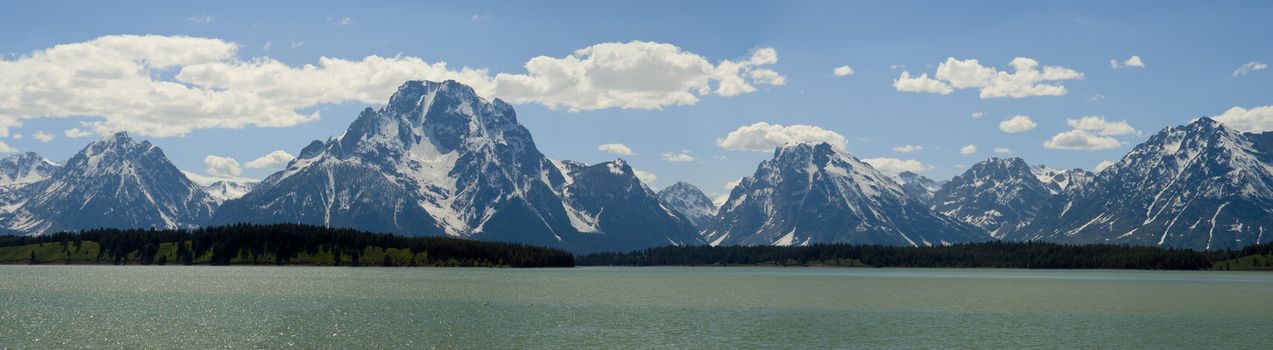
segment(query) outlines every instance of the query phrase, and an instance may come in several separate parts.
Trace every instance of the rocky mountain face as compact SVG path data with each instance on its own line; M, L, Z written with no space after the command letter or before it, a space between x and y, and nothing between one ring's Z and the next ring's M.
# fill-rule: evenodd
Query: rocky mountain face
M905 193L925 204L931 204L934 195L941 187L944 182L940 183L924 176L908 171L898 174L898 179Z
M1056 169L1040 165L1031 168L1031 170L1038 180L1054 195L1060 195L1075 191L1089 185L1095 178L1095 174L1084 169Z
M549 160L537 150L528 130L518 123L512 107L499 99L491 101L478 97L470 87L452 81L440 82L412 81L402 85L383 109L365 109L342 136L311 143L283 170L268 177L244 197L226 202L212 221L216 223L254 222L258 223L293 222L412 235L441 235L552 246L580 252L635 249L672 242L691 244L696 232L685 218L660 206L656 196L638 181L627 164L620 161L590 166ZM622 226L638 217L642 225ZM618 198L626 199L622 206L613 206ZM592 169L607 170L605 177Z
M1118 162L1098 174L1091 184L1080 190L1058 208L1056 218L1041 224L1023 239L1076 243L1102 243L1148 245L1201 249L1228 249L1269 241L1263 232L1273 228L1273 154L1263 147L1259 138L1237 132L1205 116L1187 125L1165 128L1137 147Z
M942 186L931 202L934 211L976 226L988 231L992 237L1002 239L1016 234L1040 216L1049 215L1053 208L1054 196L1064 190L1063 184L1068 185L1068 179L1059 179L1043 183L1034 170L1021 158L990 158L971 167ZM1056 172L1057 177L1067 176L1065 172Z
M17 187L40 181L47 178L61 166L33 152L27 152L8 156L0 160L0 188L10 188Z
M754 174L741 180L717 215L704 231L704 237L713 245L805 245L815 243L877 244L911 246L927 246L986 240L991 239L983 230L957 220L934 213L920 201L907 195L901 185L849 154L826 143L806 144L789 144L777 149L772 159L762 162Z
M684 182L678 182L658 192L658 198L664 206L685 216L696 229L701 229L707 225L716 213L716 208L709 197L694 185Z
M103 227L126 228L171 228L190 227L206 224L216 206L216 201L206 194L200 186L192 182L166 158L162 150L146 141L137 143L124 133L118 133L91 143L60 167L56 167L46 178L24 186L13 193L13 201L0 219L0 225L11 231L34 235L62 231Z

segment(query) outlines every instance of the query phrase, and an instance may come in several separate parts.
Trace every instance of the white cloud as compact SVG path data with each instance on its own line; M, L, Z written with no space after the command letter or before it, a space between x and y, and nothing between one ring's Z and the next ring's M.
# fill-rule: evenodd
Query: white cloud
M727 181L723 186L724 190L730 191L739 185L743 179L743 177L740 177L736 179L731 181Z
M491 16L488 14L473 14L471 17L471 21L476 22L484 21L490 19Z
M597 150L603 152L610 153L622 156L630 156L635 153L627 146L623 144L619 143L609 143L598 146Z
M292 48L298 48L304 46L306 42L304 41L289 41L289 46Z
M1074 150L1085 150L1089 151L1116 148L1121 146L1121 142L1113 137L1097 135L1085 130L1076 129L1055 134L1051 139L1044 142L1044 147L1051 149Z
M689 151L683 151L679 153L671 152L665 152L661 154L662 159L669 162L691 162L696 159L691 155Z
M912 78L908 71L902 71L898 79L894 80L893 85L897 91L910 92L918 92L935 93L943 95L950 94L953 90L950 85L941 81L929 78L926 72L920 76Z
M959 153L965 155L972 154L977 152L977 146L973 145L974 144L971 144L964 146L960 149Z
M1145 66L1143 62L1139 56L1134 55L1126 60L1121 62L1117 60L1110 60L1110 64L1112 68L1116 69L1127 68L1144 68Z
M42 131L37 131L32 134L33 138L42 142L46 143L50 142L55 139L55 135Z
M211 175L222 177L238 177L241 173L241 169L239 164L236 160L232 158L213 155L207 155L204 160L205 165L207 165L206 172Z
M69 138L80 138L89 137L95 135L91 132L85 131L78 128L72 128L64 131L63 135Z
M794 125L786 126L764 122L759 122L749 125L744 125L730 132L724 137L716 140L718 146L727 150L769 152L780 146L791 143L813 143L826 142L842 148L847 144L847 140L841 135L832 131L809 125Z
M1096 172L1100 172L1116 163L1113 162L1108 160L1105 160L1100 162L1094 168Z
M1019 57L1012 60L1009 64L1014 72L999 71L995 68L983 66L975 59L959 60L949 56L946 61L939 64L933 78L928 78L926 73L917 78L911 78L908 72L903 71L900 77L894 81L894 87L899 91L922 92L949 94L953 89L978 88L980 98L985 99L1009 97L1018 98L1033 96L1057 96L1067 94L1066 87L1057 83L1066 80L1082 79L1084 74L1068 68L1057 66L1045 66L1040 68L1038 62L1029 58Z
M257 158L244 164L247 168L256 169L264 169L281 168L294 159L295 159L295 156L283 150L276 150Z
M527 61L524 74L490 74L486 69L452 68L445 62L427 62L421 58L399 55L391 57L371 56L355 59L320 57L316 64L292 66L268 57L239 59L237 44L218 39L177 36L113 35L76 43L58 45L12 59L0 59L0 134L22 123L22 119L91 116L102 119L85 126L98 133L125 130L148 136L181 136L199 128L288 127L320 119L319 112L310 112L315 105L351 102L381 104L405 81L413 79L442 80L453 79L472 86L481 96L501 98L513 103L533 103L576 111L616 108L659 109L667 106L696 104L701 96L733 96L756 91L755 85L782 85L784 77L766 67L777 62L777 52L771 48L756 49L746 60L711 63L705 58L667 43L637 42L596 44L561 58L538 56ZM292 42L295 48L304 42Z
M881 172L888 175L896 175L902 172L908 171L918 173L932 168L925 165L921 162L917 160L909 159L904 160L895 158L868 158L862 160Z
M1237 69L1233 72L1232 76L1235 77L1244 76L1251 72L1263 70L1268 69L1266 64L1254 61L1250 61Z
M1028 116L1022 115L1015 115L999 123L999 129L1004 132L1009 133L1017 133L1032 130L1038 125Z
M1125 121L1116 121L1112 122L1108 121L1102 116L1085 116L1078 119L1067 119L1067 125L1074 129L1093 132L1102 136L1111 136L1126 135L1138 132Z
M2 141L0 141L0 153L14 153L19 151L15 148Z
M666 106L695 104L704 95L734 96L757 91L753 84L783 85L786 80L776 72L763 67L776 63L778 59L776 49L762 48L753 51L751 57L742 61L726 60L714 65L704 57L683 50L671 44L634 41L626 43L602 43L578 50L574 54L561 58L543 56L535 57L525 64L527 74L498 74L492 79L494 95L516 103L538 103L553 108L562 108L574 111L616 108L658 109Z
M1227 110L1222 114L1213 118L1231 128L1245 132L1263 132L1273 130L1273 105L1268 106L1259 106L1248 109L1240 107L1233 107Z
M1113 136L1129 135L1139 133L1125 121L1108 121L1102 116L1085 116L1078 119L1067 119L1067 125L1072 129L1057 134L1043 143L1045 148L1067 150L1083 150L1090 151L1116 148L1121 146L1122 142Z
M713 204L717 209L724 205L725 202L728 201L730 194L727 193L723 194L717 194L711 198Z
M833 69L833 74L837 77L843 77L855 75L855 71L851 67L847 65L843 65Z
M1011 149L1004 147L997 147L993 149L994 152L1000 154L1009 154L1013 153Z
M984 113L982 112L975 112L971 113L971 118L975 119L979 119L984 116Z
M892 151L900 153L910 153L917 152L923 150L923 148L921 145L907 144L908 145L897 146L892 148Z
M215 21L215 17L210 15L204 14L201 14L189 17L185 20L195 23L200 24L209 24Z
M654 184L658 180L658 176L653 173L640 170L634 170L634 174L640 181L648 186Z

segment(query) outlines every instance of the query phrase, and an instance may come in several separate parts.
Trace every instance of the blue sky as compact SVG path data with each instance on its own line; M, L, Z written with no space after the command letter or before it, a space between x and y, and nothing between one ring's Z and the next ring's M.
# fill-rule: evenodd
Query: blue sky
M845 149L859 158L892 158L919 162L924 175L943 180L964 171L960 168L992 156L1020 156L1032 164L1090 169L1103 160L1115 160L1156 131L1204 115L1219 115L1236 106L1248 110L1273 104L1273 72L1265 69L1234 76L1243 64L1273 62L1273 25L1265 18L1273 9L1269 2L990 2L769 2L649 1L625 3L567 2L429 2L313 3L261 2L169 3L170 2L11 2L0 16L0 48L11 76L23 58L58 45L88 42L107 35L146 34L216 39L238 45L230 61L248 62L266 57L293 67L319 63L320 56L357 61L369 56L418 58L429 63L446 62L448 68L485 68L490 73L526 74L526 61L538 56L561 58L592 45L638 41L669 44L718 65L722 60L745 61L757 50L772 48L779 60L761 67L783 76L783 84L751 83L756 91L728 96L700 94L696 103L646 108L600 108L577 111L531 102L515 104L521 122L531 130L541 151L553 158L597 162L618 157L598 150L600 144L623 143L636 153L625 157L637 168L658 175L653 188L685 179L711 193L726 193L725 182L750 174L771 153L726 149L717 142L739 127L759 123L814 126L843 136ZM133 134L158 144L180 168L205 174L207 155L230 157L243 164L277 149L295 154L310 141L341 133L360 109L377 103L347 101L299 107L298 114L319 113L320 119L282 127L197 127L182 135ZM980 98L977 87L952 89L949 94L900 91L893 85L901 73L934 75L948 57L1011 73L1009 62L1018 56L1081 74L1083 78L1043 82L1064 86L1064 95ZM93 138L70 138L64 131L102 120L100 116L49 116L15 107L10 113L21 121L1 141L17 150L38 152L58 161L67 158ZM1090 128L1086 136L1113 138L1119 146L1080 150L1044 147L1055 135L1077 129L1066 120L1100 115L1106 123L1133 127L1136 133ZM999 123L1013 115L1027 115L1035 127L1011 134L1002 130ZM1261 131L1273 116L1245 115L1244 129ZM241 177L262 178L279 168L244 168ZM1133 55L1142 59L1143 67L1112 68L1111 59L1124 63ZM172 80L177 69L158 69L149 73L157 80ZM687 152L694 161L668 162L661 154ZM851 66L853 75L835 76L834 67ZM893 149L907 144L923 148L906 154ZM55 136L47 143L33 137L38 131ZM971 143L978 151L962 155L960 150Z

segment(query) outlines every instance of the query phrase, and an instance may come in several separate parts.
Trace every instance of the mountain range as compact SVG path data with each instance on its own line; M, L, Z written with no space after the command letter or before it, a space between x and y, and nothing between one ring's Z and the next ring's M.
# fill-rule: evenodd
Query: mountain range
M838 147L827 143L797 143L781 146L749 176L742 178L719 208L696 186L682 181L656 192L643 183L624 159L591 164L549 158L541 153L509 103L479 97L472 88L455 82L410 81L402 85L382 108L365 108L342 135L308 143L286 167L260 181L203 177L177 169L155 145L118 132L93 142L61 164L32 153L15 154L0 160L0 232L30 235L104 227L131 228L182 228L239 223L298 223L418 236L445 236L556 247L578 253L631 250L669 245L799 245L833 243L929 246L993 240L1128 244L1199 249L1227 249L1267 242L1263 232L1273 227L1273 134L1244 134L1206 117L1159 131L1114 164L1096 174L1080 169L1053 169L1016 158L991 158L946 181L936 181L912 172L889 176Z

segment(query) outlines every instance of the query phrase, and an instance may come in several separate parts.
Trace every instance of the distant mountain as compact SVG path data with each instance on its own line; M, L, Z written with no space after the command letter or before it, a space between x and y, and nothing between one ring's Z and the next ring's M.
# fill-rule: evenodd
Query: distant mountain
M470 87L452 81L442 82L412 81L402 85L382 109L365 109L340 137L310 143L284 170L267 177L252 191L241 198L226 202L218 211L213 223L270 223L289 222L413 235L440 235L551 246L582 252L636 249L672 243L692 243L696 232L686 219L660 206L656 196L641 184L626 163L619 161L590 166L550 160L538 151L528 130L518 123L512 106L498 99L491 101L478 97Z
M704 231L704 236L713 245L802 245L814 243L841 243L925 246L987 240L991 238L980 228L934 213L918 200L906 194L901 186L869 165L827 143L813 144L784 145L775 151L772 159L762 162L754 174L741 180L717 215Z
M210 217L217 204L200 186L192 182L166 158L162 150L146 141L136 143L126 133L117 133L91 143L42 180L20 188L14 210L3 214L0 222L5 228L18 232L35 235L66 230L77 230L103 227L122 228L179 228L203 225Z
M717 211L710 198L694 185L684 182L678 182L658 192L659 201L665 206L685 216L696 229L701 229L708 224Z
M242 178L229 178L199 175L195 173L182 171L193 182L201 186L219 205L231 199L236 199L251 191L261 181Z
M48 177L61 166L33 152L27 152L8 156L0 160L0 188L7 187L13 187L16 185L25 185L49 178Z
M1273 154L1263 147L1261 139L1237 132L1205 116L1187 125L1163 129L1135 148L1118 162L1099 173L1093 182L1060 207L1056 218L1042 225L1025 239L1075 243L1113 243L1201 249L1226 249L1267 242L1273 237L1265 237L1264 232L1273 228Z
M1002 239L1020 231L1041 215L1050 215L1053 208L1053 186L1058 192L1063 190L1062 184L1068 185L1068 181L1056 180L1047 183L1041 182L1035 171L1022 158L991 158L974 165L962 174L945 183L932 199L932 209L947 216L958 219L986 230L993 237ZM1056 172L1057 176L1065 176L1066 172Z
M924 176L908 171L898 174L899 181L905 193L927 205L930 204L934 194L939 190L944 182L940 183Z
M1090 184L1095 178L1095 174L1084 169L1077 168L1071 169L1056 169L1041 165L1030 168L1036 177L1052 194L1057 195L1073 191L1084 187Z

